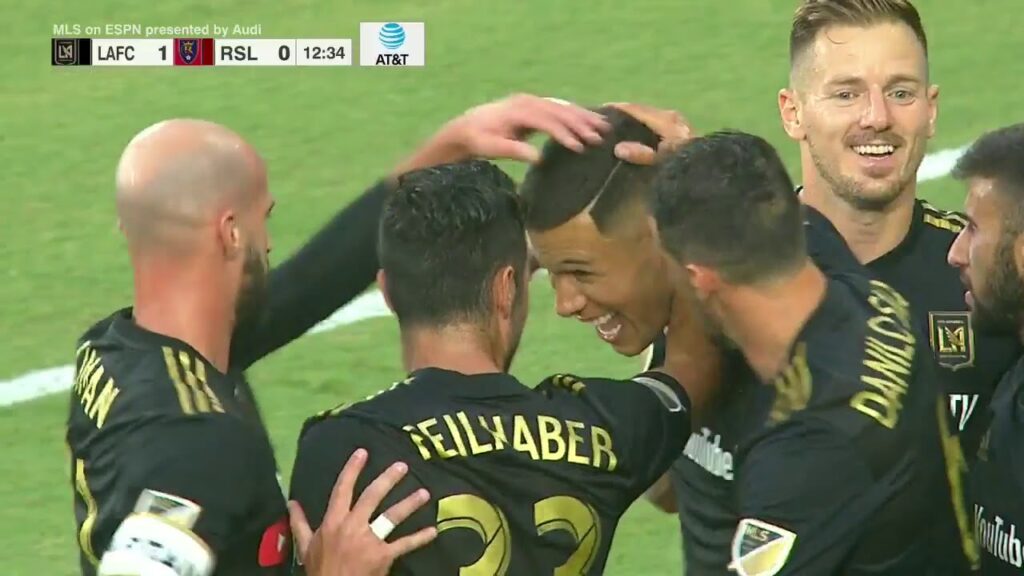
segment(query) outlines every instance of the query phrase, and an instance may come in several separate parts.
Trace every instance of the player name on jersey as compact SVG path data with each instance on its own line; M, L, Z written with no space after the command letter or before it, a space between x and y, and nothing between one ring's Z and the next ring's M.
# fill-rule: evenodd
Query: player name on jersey
M534 460L561 461L614 471L620 458L614 452L612 436L609 431L599 426L545 415L492 414L471 416L462 410L454 414L447 414L404 426L424 460L435 458L469 457L507 449L527 454Z
M352 39L225 39L199 38L138 39L122 38L108 39L90 38L53 38L51 47L52 65L57 66L312 66L352 66Z

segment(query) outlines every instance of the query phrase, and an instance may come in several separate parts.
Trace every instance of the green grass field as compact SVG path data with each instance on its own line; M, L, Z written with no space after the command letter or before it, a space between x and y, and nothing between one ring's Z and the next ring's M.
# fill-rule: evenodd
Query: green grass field
M200 117L223 123L245 135L266 157L278 206L271 224L278 260L446 119L472 105L516 91L528 91L593 104L616 100L640 101L681 109L702 130L731 126L760 134L778 144L793 168L797 151L780 129L774 95L785 80L788 19L795 2L779 0L697 1L561 1L379 0L375 2L284 0L277 2L130 2L122 0L29 3L0 0L6 23L2 39L4 79L0 84L0 262L0 380L73 361L74 340L93 320L130 301L130 274L112 208L113 171L121 149L140 128L167 117ZM48 64L51 27L59 23L170 25L199 24L262 24L264 37L352 37L357 47L359 20L426 21L428 66L420 69L316 68L151 69L51 68ZM63 440L67 396L61 394L0 410L0 436L4 441L0 488L5 574L66 576L77 573L75 538ZM1019 120L1019 6L1017 0L985 0L968 4L923 0L919 2L930 34L933 78L942 87L940 125L932 150L963 145L987 129ZM303 339L250 371L287 478L299 424L312 412L384 387L401 375L394 322L379 318ZM617 357L593 336L591 328L555 317L549 288L537 281L532 316L514 372L527 382L557 370L626 374L640 362ZM679 574L681 561L677 520L638 502L621 525L607 571L610 575ZM943 179L925 185L922 193L943 206L958 207L961 197L956 183Z

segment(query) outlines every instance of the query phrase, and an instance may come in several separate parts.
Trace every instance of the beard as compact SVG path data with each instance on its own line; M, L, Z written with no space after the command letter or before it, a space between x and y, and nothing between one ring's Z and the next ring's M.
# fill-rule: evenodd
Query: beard
M1021 319L1024 314L1024 283L1017 271L1013 257L1014 236L1007 234L996 248L993 266L987 282L987 296L981 299L975 291L972 317L976 329L980 332L1003 335L1016 335L1021 327Z
M268 298L268 285L269 265L265 253L253 248L248 248L243 265L242 284L239 290L235 307L235 331L237 332L255 324L262 318Z
M811 157L817 171L837 196L858 211L869 212L881 212L888 208L916 178L917 168L921 162L922 154L913 167L910 162L901 168L895 182L886 182L883 187L869 190L854 176L843 174L837 162L830 162L815 145L813 140L808 137L807 142ZM895 135L881 136L861 137L852 142L844 142L844 147L874 140L880 140L899 146L906 143Z
M687 305L701 325L710 342L716 347L724 351L734 351L739 350L738 344L728 335L722 322L712 309L712 303L708 300L701 300L696 297L695 293L691 292L687 296Z

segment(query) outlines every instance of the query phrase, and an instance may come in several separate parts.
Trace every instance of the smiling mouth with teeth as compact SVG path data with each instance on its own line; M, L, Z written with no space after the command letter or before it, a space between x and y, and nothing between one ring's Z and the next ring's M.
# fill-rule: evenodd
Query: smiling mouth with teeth
M609 313L588 322L594 326L600 338L608 342L613 341L618 335L623 325L615 317L615 313Z
M896 147L890 144L871 144L867 145L857 145L852 147L856 153L862 156L877 157L890 155L895 152Z

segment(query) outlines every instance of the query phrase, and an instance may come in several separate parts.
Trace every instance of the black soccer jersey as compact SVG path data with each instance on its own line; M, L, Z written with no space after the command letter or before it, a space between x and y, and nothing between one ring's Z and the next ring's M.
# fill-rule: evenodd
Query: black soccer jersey
M1024 573L1024 459L1024 362L1023 358L1006 375L995 391L990 410L990 427L982 439L976 460L971 469L970 492L973 509L973 522L982 553L982 575L1019 575Z
M194 525L184 527L204 541L216 559L217 575L286 574L288 565L287 513L270 443L251 400L251 393L240 372L221 373L185 343L144 330L134 323L127 309L100 322L86 333L80 342L67 436L71 454L76 517L83 575L92 576L119 525L131 514L144 490L186 500L200 509Z
M878 278L903 294L910 303L915 322L927 338L940 368L939 374L948 397L948 404L968 460L973 460L981 437L987 426L986 409L996 384L1021 353L1019 343L1012 337L996 336L975 331L964 298L965 289L956 270L947 263L947 254L956 236L966 223L957 213L938 210L920 199L915 205L911 226L905 239L892 251L867 264L867 268Z
M790 366L770 385L762 384L734 351L727 363L727 387L711 407L671 471L683 532L688 575L730 574L729 566L745 568L743 573L788 574L964 574L974 550L962 493L963 455L949 425L926 344L915 332L906 306L892 289L857 275L839 275L829 281L827 296L799 335Z
M676 460L690 431L689 400L678 382L661 373L646 373L625 381L555 375L531 390L507 374L466 375L430 367L413 373L407 380L370 399L314 417L303 428L291 485L291 496L303 506L313 527L320 525L334 482L351 453L361 446L369 451L369 461L357 487L358 492L396 460L409 464L409 473L381 506L377 514L422 486L430 491L431 502L397 528L391 540L435 524L440 532L435 542L398 560L391 573L448 576L460 573L496 574L602 574L615 528L624 511Z
M743 399L750 389L760 386L755 375L739 350L726 351L722 365L724 386L701 419L700 427L688 440L682 457L671 466L669 477L675 494L683 542L686 573L692 576L724 574L730 559L730 547L737 523L737 514L734 502L734 485L737 448L749 425L748 409ZM817 266L830 275L863 272L863 269L830 221L811 207L805 206L805 236L810 255ZM662 366L665 354L665 340L662 335L653 345L648 360L648 369Z
M745 397L750 423L737 446L734 500L739 521L730 549L730 562L748 573L778 565L777 574L965 574L968 570L968 558L977 558L964 505L961 481L962 452L949 427L949 421L927 345L916 336L906 300L888 285L856 275L830 279L825 298L798 335L787 367L767 385L749 387Z
M860 265L830 221L811 207L805 206L805 233L809 252L816 265L828 275L847 273L875 276L892 285L910 302L911 314L921 337L929 343L941 366L936 368L941 387L949 393L949 407L952 411L954 431L958 431L965 456L970 460L975 451L984 412L988 391L1005 364L1011 362L1017 346L1012 340L973 333L965 308L962 285L954 269L945 262L946 253L961 225L955 214L940 212L920 201L916 205L911 230L899 247L866 267ZM742 406L729 402L727 394L718 410L710 410L701 427L689 441L681 459L673 465L670 475L678 506L688 574L719 574L733 532L722 518L730 518L732 505L726 494L731 494L733 479L732 465L740 439L745 415ZM750 369L738 358L737 364L725 367L734 375L726 380L733 389L728 394L738 395L743 386L754 386L741 376ZM653 347L648 367L659 366L664 356L664 341L661 337ZM951 353L943 355L954 343L965 353L970 365L957 365ZM729 474L724 473L724 462L729 462ZM952 312L944 316L936 312Z
M92 576L119 525L130 515L143 491L161 506L179 498L188 501L177 512L201 508L192 530L216 556L216 575L287 573L289 544L285 505L270 444L253 395L242 373L253 363L301 335L368 287L377 273L377 219L393 184L383 180L333 217L307 244L268 275L268 300L261 316L237 330L231 341L230 368L221 373L185 343L144 330L135 324L128 308L93 325L79 340L75 386L72 390L67 430L82 573Z

